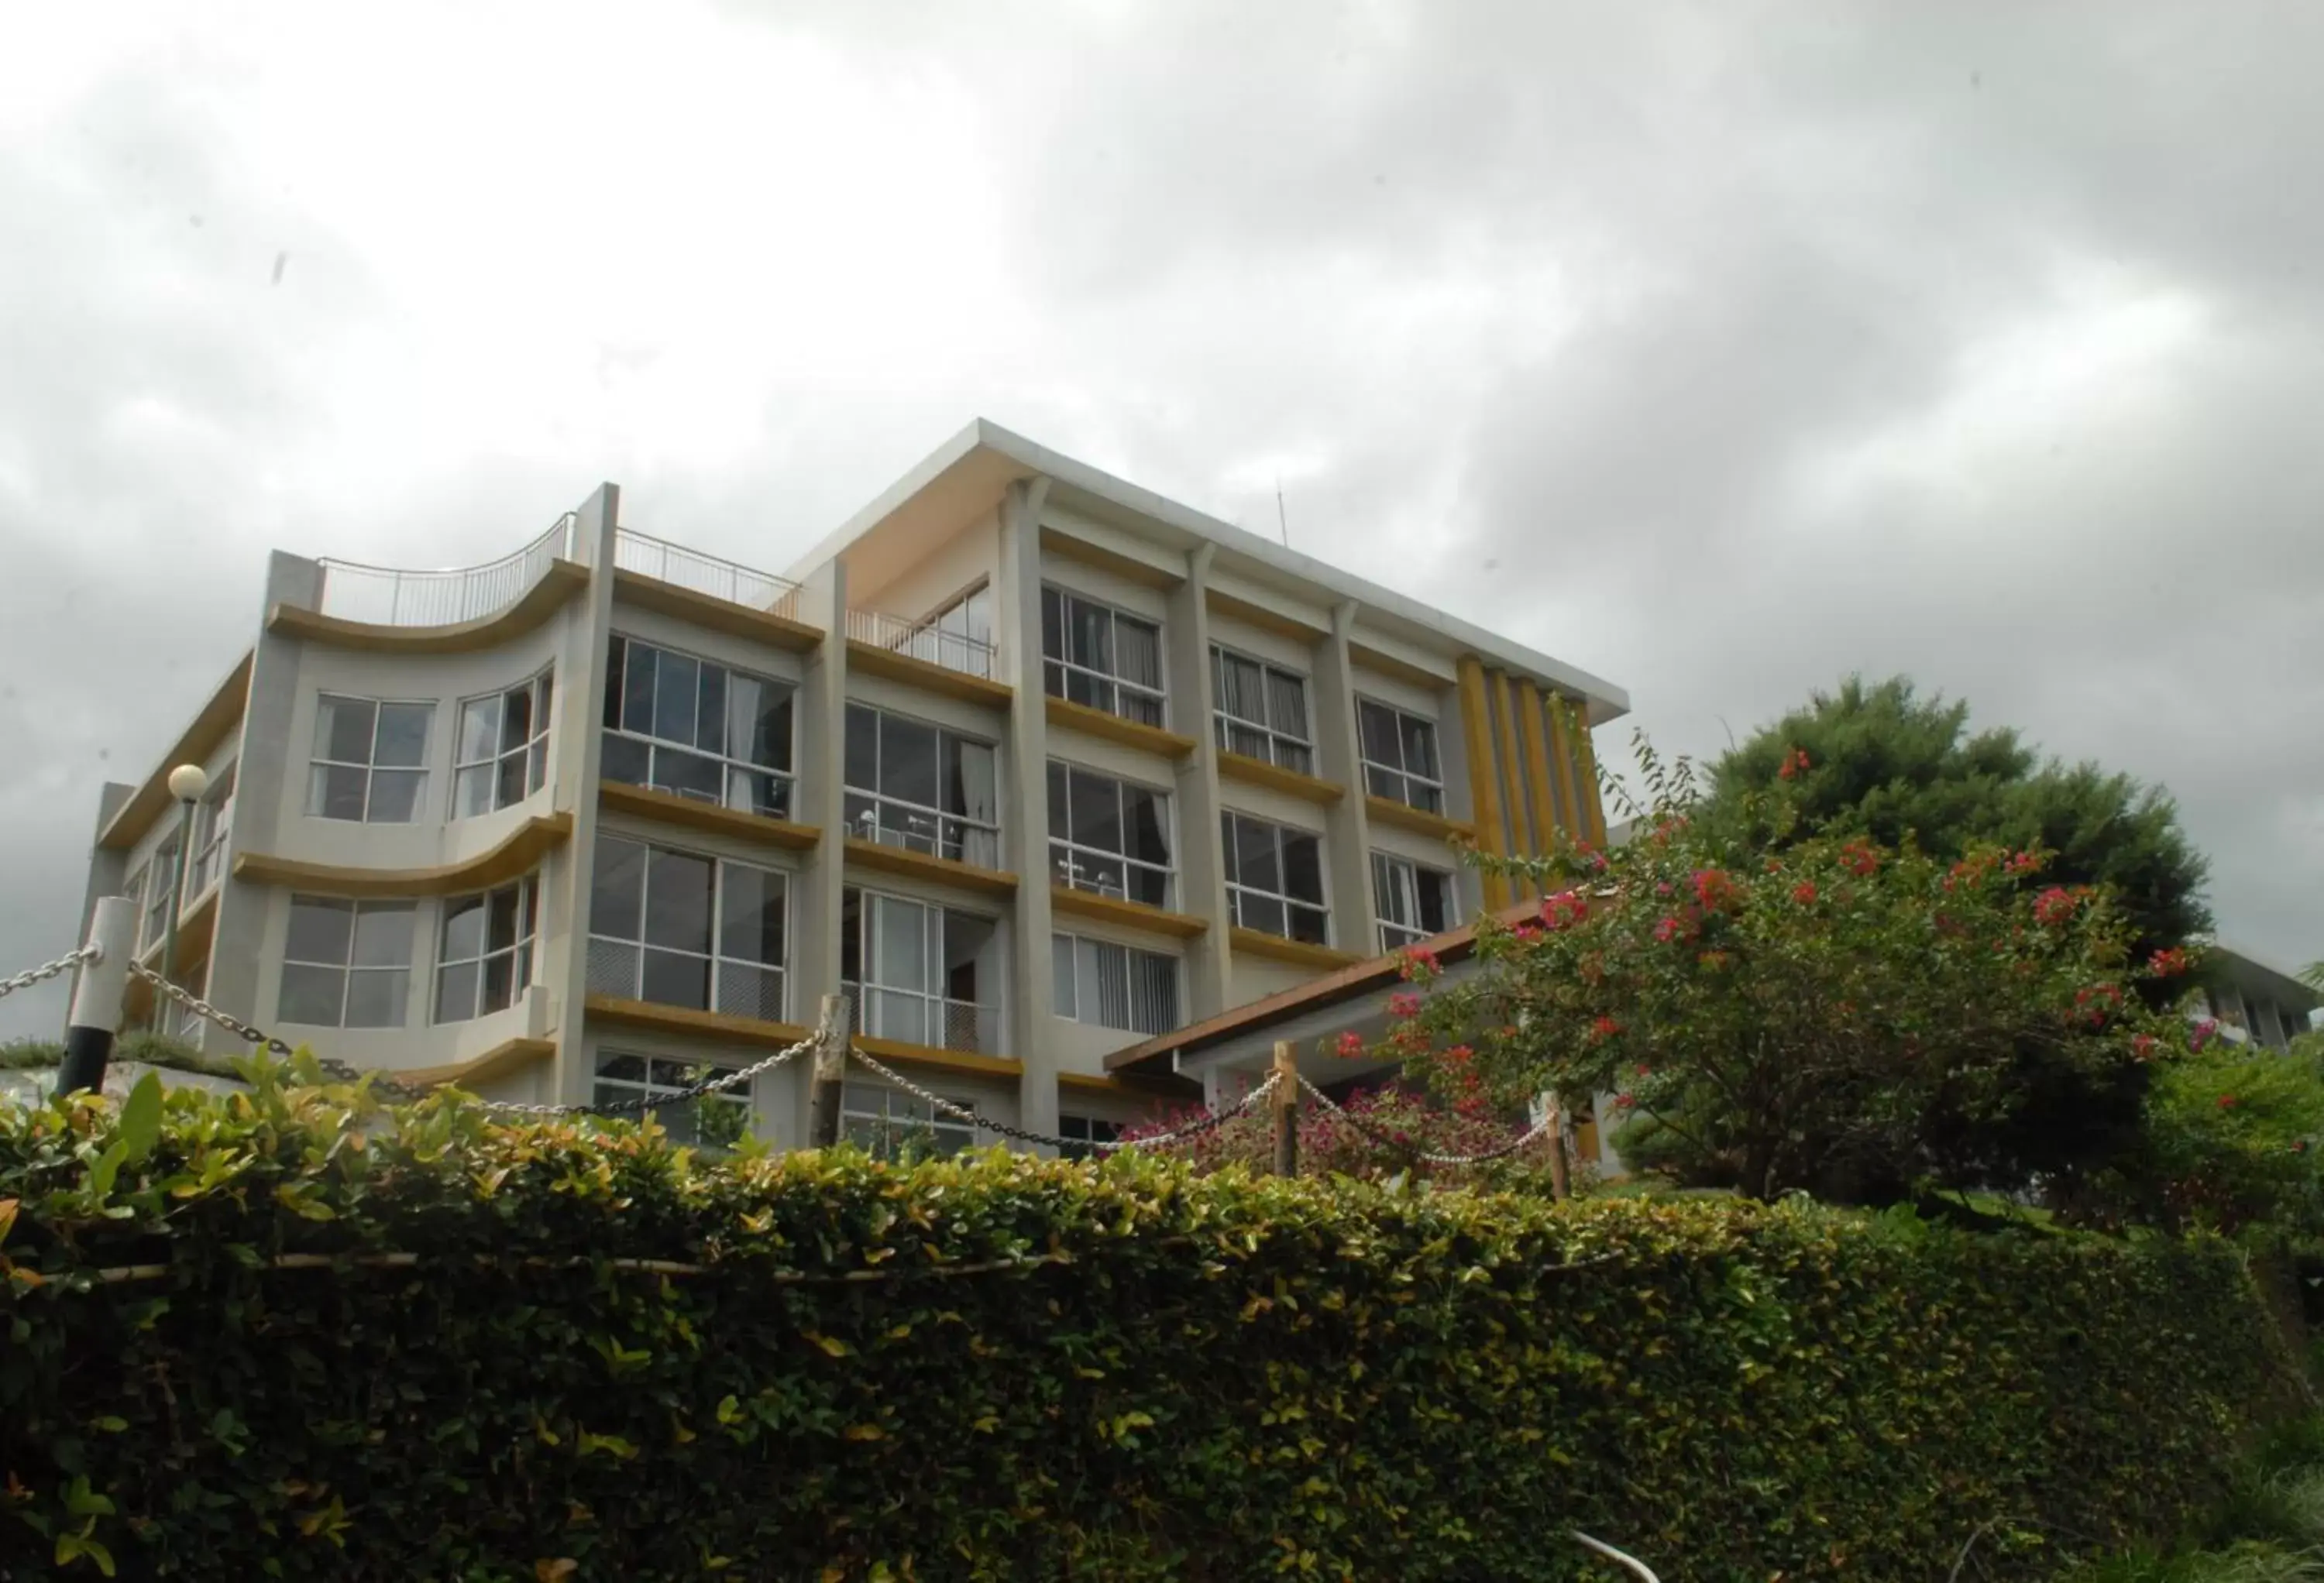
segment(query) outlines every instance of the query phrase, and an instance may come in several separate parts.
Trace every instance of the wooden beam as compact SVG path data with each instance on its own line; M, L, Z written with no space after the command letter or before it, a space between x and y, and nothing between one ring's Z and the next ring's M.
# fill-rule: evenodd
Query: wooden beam
M737 837L742 840L803 851L814 849L821 834L818 827L720 805L664 791L607 779L600 783L600 805L604 808L660 823Z
M795 652L809 652L821 642L822 630L780 614L716 597L623 568L615 572L615 601L663 613L693 624Z
M374 869L344 867L253 852L237 854L231 868L235 878L244 882L288 887L323 895L349 897L441 897L489 888L530 873L545 854L568 839L574 824L570 812L558 812L528 818L499 843L470 859L449 864L417 869Z
M1489 856L1508 856L1498 790L1485 678L1482 665L1474 655L1462 657L1459 663L1459 696L1472 805L1480 851ZM1488 871L1481 876L1486 909L1498 910L1513 903L1512 888L1502 876Z

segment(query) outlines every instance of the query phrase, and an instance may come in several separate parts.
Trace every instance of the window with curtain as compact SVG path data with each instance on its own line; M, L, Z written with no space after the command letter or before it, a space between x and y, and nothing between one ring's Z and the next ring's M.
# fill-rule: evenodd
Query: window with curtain
M611 640L604 713L603 776L607 778L766 816L788 819L793 800L793 689L789 685L617 635Z
M1313 774L1314 749L1306 702L1306 677L1214 644L1213 649L1215 731L1220 748L1304 774Z
M1376 851L1370 860L1380 948L1385 953L1424 940L1452 927L1452 883L1451 874Z
M551 696L551 675L547 670L524 684L461 704L455 765L453 818L468 817L511 806L540 789L545 782Z
M785 1011L787 879L776 870L604 834L597 842L590 903L587 989L594 992L768 1021L782 1021Z
M1064 933L1053 934L1054 1011L1058 1017L1091 1025L1152 1035L1169 1031L1179 1025L1178 959L1173 956Z
M942 1049L997 1054L1001 1041L996 920L985 916L849 886L843 893L841 986L853 1000L856 1031L875 1037Z
M1358 700L1359 739L1368 793L1430 813L1443 813L1444 803L1443 778L1438 757L1436 726L1433 721L1367 697Z
M1236 925L1318 945L1329 943L1329 922L1324 892L1320 838L1314 834L1229 811L1222 815L1230 916Z
M844 764L844 819L849 835L986 868L1000 866L996 751L992 745L929 723L861 704L847 707Z
M365 823L412 823L418 820L426 784L427 742L435 706L432 702L382 701L325 694L318 700L316 736L310 767L307 811L310 816Z
M1045 690L1047 694L1144 724L1160 727L1165 722L1165 698L1159 626L1155 622L1047 584L1042 591L1042 632Z
M965 674L990 677L992 673L992 594L988 583L980 583L911 629L891 647L905 655Z
M449 898L444 903L436 978L434 1020L439 1023L466 1020L512 1006L532 980L538 905L537 879L530 877L489 891Z
M1047 765L1047 795L1052 874L1057 884L1166 908L1174 904L1169 796L1165 793L1054 759Z

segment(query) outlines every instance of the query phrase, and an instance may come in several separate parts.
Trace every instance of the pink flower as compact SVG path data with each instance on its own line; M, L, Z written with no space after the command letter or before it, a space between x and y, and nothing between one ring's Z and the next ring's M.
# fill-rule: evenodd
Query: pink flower
M2072 916L2077 905L2076 897L2064 888L2053 886L2043 891L2036 899L2033 912L2036 922L2047 925L2063 923Z
M1434 953L1424 946L1416 944L1406 949L1402 953L1401 974L1407 980L1418 979L1425 981L1441 972L1441 962Z
M1680 930L1679 919L1673 916L1666 916L1658 921L1654 930L1655 937L1658 942L1668 943L1677 935Z
M1388 1002L1388 1012L1391 1017L1400 1019L1409 1019L1418 1016L1421 1009L1421 998L1416 994L1406 991L1399 991L1391 996Z
M1633 1095L1627 1092L1617 1094L1615 1100L1617 1107L1623 1109L1634 1108L1637 1102Z
M1818 889L1812 882L1803 880L1793 889L1792 897L1796 904L1803 906L1813 905L1818 896Z
M2145 1034L2139 1034L2132 1040L2132 1051L2135 1060L2144 1061L2151 1057L2157 1043L2153 1036Z
M1351 1029L1342 1033L1337 1041L1336 1054L1342 1058L1356 1058L1364 1054L1365 1044L1360 1035Z

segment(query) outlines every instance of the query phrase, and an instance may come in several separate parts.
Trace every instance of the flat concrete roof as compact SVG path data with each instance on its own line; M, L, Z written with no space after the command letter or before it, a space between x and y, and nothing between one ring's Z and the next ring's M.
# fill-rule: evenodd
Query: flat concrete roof
M1321 589L1337 600L1353 601L1370 625L1437 652L1467 652L1589 703L1589 723L1600 724L1630 711L1628 691L1595 675L1525 647L1433 607L1074 460L980 418L975 419L797 561L786 575L798 583L870 537L925 538L930 547L994 505L1010 483L1043 475L1052 480L1052 501L1078 507L1095 505L1107 519L1183 549L1204 539L1219 546L1221 566L1290 593Z

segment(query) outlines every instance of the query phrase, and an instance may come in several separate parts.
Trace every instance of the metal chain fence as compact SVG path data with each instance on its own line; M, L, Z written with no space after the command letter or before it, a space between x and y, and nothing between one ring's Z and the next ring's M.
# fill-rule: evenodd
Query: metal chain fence
M1508 1144L1493 1150L1473 1155L1458 1155L1425 1150L1413 1151L1416 1158L1428 1164L1450 1166L1481 1164L1509 1156L1551 1132L1558 1121L1554 1112ZM1407 1148L1328 1097L1322 1090L1303 1075L1297 1080L1302 1090L1320 1106L1380 1146L1393 1150Z
M52 962L0 980L0 999L19 989L27 989L64 973L84 962L94 961L101 954L99 948L92 942Z
M879 1076L940 1112L992 1133L1031 1144L1109 1153L1133 1146L1143 1148L1167 1146L1213 1130L1256 1105L1273 1091L1279 1079L1273 1074L1235 1104L1223 1110L1207 1113L1170 1132L1128 1140L1068 1139L999 1122L918 1084L859 1049L850 1049L849 1056Z

